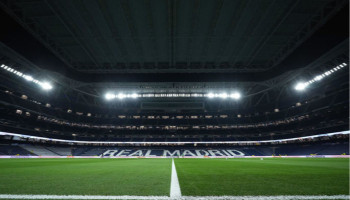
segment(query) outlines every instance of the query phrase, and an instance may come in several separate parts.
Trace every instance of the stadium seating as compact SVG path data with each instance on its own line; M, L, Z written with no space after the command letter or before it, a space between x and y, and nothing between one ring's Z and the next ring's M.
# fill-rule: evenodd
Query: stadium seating
M35 155L35 154L31 152L26 150L26 149L19 147L21 146L13 145L0 145L0 155L17 155L28 156Z
M60 156L59 154L55 153L56 152L50 150L46 147L45 146L29 145L20 145L20 147L36 155L41 156Z
M52 152L61 156L67 156L72 155L71 148L67 147L69 148L65 147L55 147L49 146L51 147L47 147L45 148Z
M165 150L172 152L179 149L180 155L183 155L184 151L188 150L195 154L195 150L220 150L218 151L227 150L236 150L243 153L246 156L262 156L281 155L298 156L315 154L318 155L334 155L349 154L349 142L335 142L333 143L295 144L291 144L268 146L248 146L244 147L240 146L212 147L146 147L89 147L73 146L75 147L67 146L47 146L43 145L41 146L28 144L14 145L0 145L0 155L29 155L52 156L67 156L71 155L76 156L99 156L109 150L117 150L118 152L128 150L128 153L123 153L123 155L128 155L141 149L144 156L148 150L152 150L149 154L157 156L162 156Z

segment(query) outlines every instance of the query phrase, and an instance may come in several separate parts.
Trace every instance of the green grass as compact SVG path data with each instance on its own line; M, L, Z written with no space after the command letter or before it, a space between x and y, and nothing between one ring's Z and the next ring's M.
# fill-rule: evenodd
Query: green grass
M176 159L175 163L182 192L182 195L199 196L228 195L324 195L330 195L349 194L349 159L309 158L274 158L261 160L259 159L234 159Z
M0 194L40 194L63 195L140 195L144 196L149 195L169 195L170 190L171 164L171 159L0 159Z
M236 158L234 159L175 159L182 195L190 196L243 195L330 195L349 194L349 159L307 158L275 158L260 160L261 159ZM171 159L0 159L0 194L37 194L60 195L113 195L168 196L170 191Z

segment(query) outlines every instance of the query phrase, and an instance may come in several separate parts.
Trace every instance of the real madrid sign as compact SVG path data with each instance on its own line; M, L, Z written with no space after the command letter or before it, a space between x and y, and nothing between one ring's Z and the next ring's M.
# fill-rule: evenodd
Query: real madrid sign
M148 149L146 150L124 149L120 149L118 150L108 150L101 155L104 156L108 157L129 156L143 156L147 157L152 156L242 156L246 155L242 152L234 149L224 149L226 150L221 149L219 150L215 149L205 150L201 149L191 150L184 149L178 150L153 149L155 150Z

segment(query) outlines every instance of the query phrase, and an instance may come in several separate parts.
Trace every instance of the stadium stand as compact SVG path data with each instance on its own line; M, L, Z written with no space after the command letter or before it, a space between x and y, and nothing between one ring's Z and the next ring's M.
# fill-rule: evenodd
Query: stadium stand
M106 152L106 148L90 148L90 149L80 154L79 156L97 156L101 155L105 150Z
M236 146L224 147L220 146L220 147L187 147L98 147L100 148L92 147L87 147L69 146L65 147L51 146L42 146L26 144L27 145L0 145L0 155L29 155L52 156L99 156L109 150L115 150L119 152L123 150L131 151L125 155L129 155L138 150L142 150L144 156L148 150L151 150L151 155L159 156L163 156L164 150L172 152L179 150L181 156L185 150L188 150L195 154L195 150L202 150L206 151L211 150L237 150L241 152L246 156L268 156L275 155L302 156L315 154L316 155L339 155L344 154L349 155L349 142L338 142L334 142L322 143L290 144L266 146L258 146L242 147Z
M21 148L26 150L27 151L39 156L58 156L60 155L55 152L49 149L47 148L49 147L34 145L27 144L25 145L20 145Z
M11 145L1 144L0 147L0 155L17 155L28 156L37 155L17 145Z
M52 152L53 152L58 155L63 156L68 156L72 155L71 148L69 147L57 147L49 146L45 148L47 149Z

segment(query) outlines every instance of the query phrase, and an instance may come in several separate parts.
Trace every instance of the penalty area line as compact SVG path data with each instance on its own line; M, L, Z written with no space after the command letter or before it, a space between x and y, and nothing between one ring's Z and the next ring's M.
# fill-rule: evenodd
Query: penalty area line
M104 200L104 199L108 200L112 199L117 200L125 200L129 199L140 200L175 200L173 199L182 200L297 200L323 200L327 199L328 200L333 200L337 199L346 200L350 198L350 195L334 195L330 196L324 195L290 195L282 196L284 195L278 196L183 196L179 197L159 196L130 196L126 195L122 196L109 196L87 195L20 195L4 194L0 194L0 199L97 199Z

